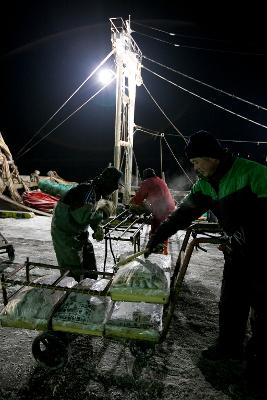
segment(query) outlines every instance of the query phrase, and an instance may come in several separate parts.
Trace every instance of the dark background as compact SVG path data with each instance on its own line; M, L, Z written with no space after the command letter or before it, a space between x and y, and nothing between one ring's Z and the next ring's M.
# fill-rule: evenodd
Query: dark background
M164 1L135 3L131 1L116 2L60 1L14 1L6 3L1 13L1 109L0 130L13 156L21 174L27 174L38 168L43 175L49 170L55 170L65 179L79 181L93 177L113 160L115 109L115 84L113 84L33 148L27 147L27 153L18 158L18 152L41 127L61 106L111 50L110 17L121 17L126 20L130 13L132 21L133 36L145 56L224 91L267 108L266 95L267 45L265 13L254 1L253 7L233 2L199 2L181 1L168 3ZM143 70L142 75L145 84L160 106L180 131L187 136L200 129L211 130L223 144L236 154L263 162L266 157L266 144L259 144L258 141L265 141L267 136L265 128L231 114L185 92ZM142 59L144 65L177 84L221 106L267 126L266 111L215 91ZM179 137L141 86L137 90L135 123L146 128L170 134L166 138L176 157L187 167L183 154L184 142ZM140 170L151 166L160 172L160 147L158 138L137 131L134 137L134 152ZM95 76L70 101L35 139L34 143L39 140L78 107L101 87ZM163 144L163 166L167 179L177 179L178 185L183 185L183 174L167 146ZM174 37L138 25L134 22L178 34ZM231 140L247 140L255 143L236 143ZM168 43L179 43L179 48ZM108 64L114 68L112 59Z

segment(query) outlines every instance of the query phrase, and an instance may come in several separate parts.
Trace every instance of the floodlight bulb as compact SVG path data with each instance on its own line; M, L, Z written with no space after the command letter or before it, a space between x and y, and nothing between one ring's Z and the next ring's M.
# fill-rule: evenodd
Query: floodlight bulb
M104 69L99 72L99 79L103 84L107 84L111 82L113 79L115 74L114 73L111 69Z

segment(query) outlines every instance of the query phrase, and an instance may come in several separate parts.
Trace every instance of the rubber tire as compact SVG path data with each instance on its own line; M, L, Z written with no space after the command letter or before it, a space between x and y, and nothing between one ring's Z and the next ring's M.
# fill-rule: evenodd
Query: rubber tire
M153 356L155 352L155 345L153 344L148 343L139 341L131 341L129 347L132 355L140 360L146 360Z
M32 347L32 352L33 356L38 363L42 366L49 369L53 370L58 369L63 367L67 364L69 357L69 348L68 344L61 339L56 333L44 332L39 335L33 340Z
M10 261L13 262L15 257L15 251L13 245L8 245L7 249L7 253Z

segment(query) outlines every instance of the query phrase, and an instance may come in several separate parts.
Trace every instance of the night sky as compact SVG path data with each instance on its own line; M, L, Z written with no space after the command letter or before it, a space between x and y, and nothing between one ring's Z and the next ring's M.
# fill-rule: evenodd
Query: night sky
M168 4L164 1L138 3L123 1L95 2L83 1L24 1L14 1L6 4L5 11L1 9L1 111L0 130L12 153L21 174L27 174L38 168L43 175L49 170L55 170L65 179L79 181L93 177L113 160L115 109L115 83L109 87L61 126L21 157L17 157L19 150L61 106L111 50L110 17L121 17L126 20L130 13L132 21L133 37L145 56L212 86L267 109L266 93L267 41L265 15L260 8L247 8L218 3L181 1ZM267 145L256 143L267 139L267 132L265 128L226 112L164 81L143 69L142 76L146 86L173 123L186 137L200 129L210 130L220 140L246 140L256 142L247 144L228 141L222 143L236 154L263 162L266 156ZM267 125L267 111L209 88L143 59L143 65L177 84L210 101L263 125ZM137 90L135 123L148 129L167 133L166 139L178 159L184 162L183 153L184 143L150 98L142 85ZM159 139L137 131L134 137L134 152L140 170L151 166L160 172L160 148ZM35 142L57 125L100 88L100 84L94 76L44 130L36 138ZM172 178L182 174L167 146L163 144L163 169L167 177ZM165 34L159 30L176 33L174 37ZM114 67L112 59L108 65ZM181 47L173 47L175 42Z

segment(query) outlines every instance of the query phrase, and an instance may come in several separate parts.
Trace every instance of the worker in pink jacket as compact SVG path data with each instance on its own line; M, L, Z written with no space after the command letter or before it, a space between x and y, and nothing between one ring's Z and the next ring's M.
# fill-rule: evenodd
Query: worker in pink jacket
M154 234L158 228L161 223L167 218L169 214L175 210L175 201L165 181L157 176L155 172L152 168L148 168L143 171L143 180L138 190L130 202L130 208L134 210L134 206L143 206L151 211L152 215L151 224L150 236Z

